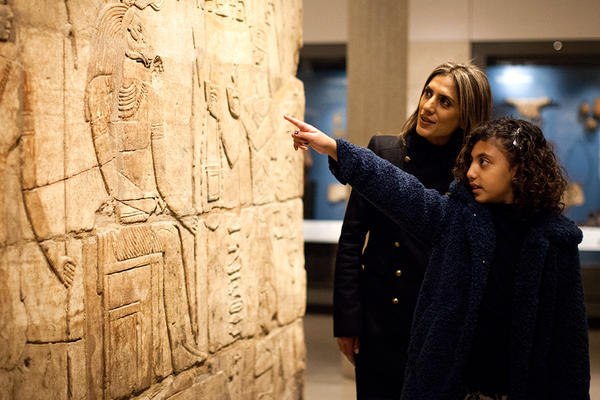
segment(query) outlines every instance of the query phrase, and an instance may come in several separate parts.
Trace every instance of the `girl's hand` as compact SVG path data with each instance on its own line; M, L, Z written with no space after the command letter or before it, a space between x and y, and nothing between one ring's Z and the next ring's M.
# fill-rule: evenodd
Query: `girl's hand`
M304 150L308 150L308 146L312 147L315 151L322 154L326 154L337 161L337 145L336 141L311 125L287 115L283 115L285 119L293 124L298 128L292 135L294 143L293 143L295 150L301 149Z

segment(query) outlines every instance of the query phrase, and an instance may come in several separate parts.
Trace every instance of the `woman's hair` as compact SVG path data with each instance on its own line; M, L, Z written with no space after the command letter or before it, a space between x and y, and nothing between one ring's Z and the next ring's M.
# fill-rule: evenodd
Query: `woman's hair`
M457 181L469 186L467 174L472 161L471 152L477 142L493 140L506 157L510 166L516 168L513 184L514 203L522 210L529 213L537 214L547 212L560 213L564 208L562 197L567 185L565 177L564 168L560 165L554 152L552 143L546 140L540 128L529 122L512 118L503 118L496 120L483 122L473 129L465 139L464 144L460 152L453 172Z
M466 136L473 127L482 121L486 121L490 119L492 106L492 95L488 80L484 72L474 65L447 62L438 66L434 69L426 80L421 93L421 98L425 89L432 79L439 75L452 77L454 81L458 97L459 115L459 129L460 127ZM419 110L418 106L404 124L401 131L401 135L405 135L408 132L416 128Z

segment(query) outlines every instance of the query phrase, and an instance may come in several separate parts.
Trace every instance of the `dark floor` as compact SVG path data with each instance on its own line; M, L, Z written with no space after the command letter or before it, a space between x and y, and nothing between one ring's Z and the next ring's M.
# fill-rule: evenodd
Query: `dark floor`
M343 367L342 359L332 335L332 314L309 313L304 317L305 335L307 350L307 363L305 399L310 400L355 400L354 380L350 377L352 372L345 360L346 367ZM591 321L589 335L591 359L591 369L592 381L590 393L592 400L600 400L600 321Z

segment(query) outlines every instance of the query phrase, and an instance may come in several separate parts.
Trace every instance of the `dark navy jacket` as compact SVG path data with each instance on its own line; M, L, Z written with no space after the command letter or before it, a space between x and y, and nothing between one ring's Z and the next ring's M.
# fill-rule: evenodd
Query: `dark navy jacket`
M463 399L465 395L463 374L477 322L477 317L494 251L495 241L494 227L486 205L475 202L467 188L455 182L451 186L449 195L442 196L434 190L427 189L413 176L404 172L366 149L338 140L337 145L338 162L331 162L331 170L342 183L347 183L397 223L431 245L431 255L414 315L402 399L453 400ZM526 235L515 271L511 335L510 387L509 400L554 399L589 399L590 371L586 317L577 244L582 240L582 234L575 224L563 216L556 215L538 219Z
M337 251L334 286L334 337L360 336L364 339L373 338L379 341L389 338L395 344L402 342L405 351L408 346L412 317L426 264L429 258L429 248L403 230L356 192L352 190L345 214ZM410 130L405 136L375 136L371 138L368 148L384 159L416 177L427 187L445 194L452 179L451 171L462 140L462 133L455 133L455 139L443 146L434 146ZM368 232L368 244L364 246Z

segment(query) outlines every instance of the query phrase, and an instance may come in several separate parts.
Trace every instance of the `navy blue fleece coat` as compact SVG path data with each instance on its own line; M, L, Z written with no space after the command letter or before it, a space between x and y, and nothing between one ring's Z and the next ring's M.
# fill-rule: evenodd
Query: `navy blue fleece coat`
M465 397L463 374L477 322L478 312L495 248L495 231L488 207L476 202L467 188L455 182L451 184L449 195L442 196L435 190L426 189L417 179L365 149L338 139L337 144L338 163L330 159L331 170L340 182L347 183L397 223L430 244L432 251L415 311L402 396L402 400L459 400ZM515 270L510 351L510 400L557 399L589 399L590 378L587 327L578 249L582 234L573 222L562 216L555 215L538 219L526 235Z

